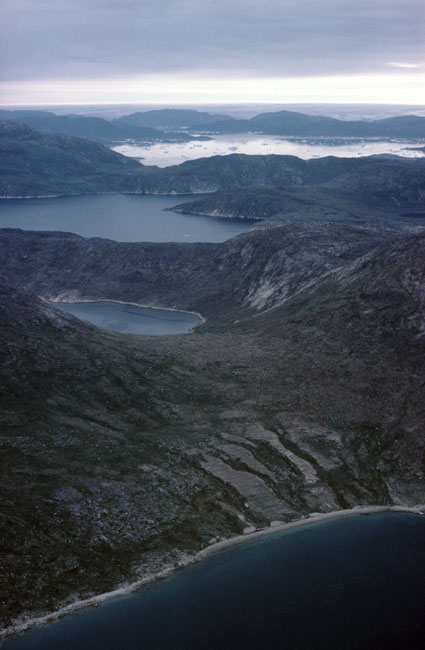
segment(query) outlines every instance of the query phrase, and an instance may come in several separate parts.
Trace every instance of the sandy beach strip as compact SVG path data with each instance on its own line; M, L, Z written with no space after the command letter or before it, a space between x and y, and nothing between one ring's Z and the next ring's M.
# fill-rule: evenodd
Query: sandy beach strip
M219 541L205 548L198 553L198 560L210 555L232 547L248 543L261 538L267 537L315 523L342 518L355 515L365 515L389 512L402 512L419 515L425 515L425 504L416 506L357 506L351 509L337 511L333 511L328 513L313 513L301 519L291 522L272 526Z
M65 616L90 607L97 606L108 600L136 592L145 587L179 572L184 568L199 561L208 556L239 545L244 545L253 541L305 526L315 523L357 515L365 515L392 512L408 513L418 515L425 515L425 504L413 506L357 506L351 509L342 510L325 513L313 513L301 519L291 522L267 527L219 541L210 545L193 555L187 556L177 566L173 564L154 574L149 574L137 581L120 587L112 591L97 595L84 600L74 602L54 612L41 616L19 621L4 630L0 630L0 645L9 636L21 633L33 627L53 622Z

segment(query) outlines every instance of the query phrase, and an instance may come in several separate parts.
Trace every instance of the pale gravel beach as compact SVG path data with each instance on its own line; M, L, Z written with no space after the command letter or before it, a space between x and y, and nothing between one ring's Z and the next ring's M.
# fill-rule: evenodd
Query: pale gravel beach
M30 628L51 623L68 615L90 607L97 607L105 601L134 593L154 583L167 578L187 567L209 556L234 547L243 545L263 538L272 536L311 524L357 515L365 515L392 512L408 513L422 516L425 515L425 504L413 506L357 506L351 509L321 513L313 513L301 519L291 522L271 526L215 542L193 555L183 555L178 563L165 567L159 572L147 575L143 578L130 584L123 585L115 590L94 596L90 598L72 603L46 615L18 621L13 625L0 631L0 647L7 637L22 633Z

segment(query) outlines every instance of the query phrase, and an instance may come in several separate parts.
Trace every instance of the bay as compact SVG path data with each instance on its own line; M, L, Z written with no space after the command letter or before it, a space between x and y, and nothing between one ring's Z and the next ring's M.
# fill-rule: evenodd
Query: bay
M256 155L289 155L296 156L302 159L307 159L331 156L351 158L379 154L388 154L414 158L422 158L425 154L412 148L419 145L417 141L395 140L389 141L370 138L366 139L356 138L318 138L291 138L280 136L274 136L251 134L232 134L228 135L215 135L213 140L201 142L140 144L129 142L115 146L114 150L127 156L138 158L145 165L155 165L161 167L179 164L188 160L219 155L239 154Z
M410 514L388 513L358 515L313 523L217 553L169 578L138 593L108 601L98 607L71 615L57 622L28 632L5 643L4 650L170 650L368 650L422 649L425 630L425 517Z
M174 196L124 195L97 195L62 197L46 199L30 199L0 200L0 228L20 228L25 230L62 231L70 232L86 237L100 237L122 242L145 241L150 242L222 242L249 229L252 223L248 221L215 218L180 214L164 210L178 204L200 198L204 195Z
M192 328L201 323L201 319L193 313L183 312L171 310L142 307L132 304L109 301L95 301L91 302L75 302L71 303L55 302L55 306L59 307L84 320L103 328L122 333L144 335L165 335L185 333L190 332Z

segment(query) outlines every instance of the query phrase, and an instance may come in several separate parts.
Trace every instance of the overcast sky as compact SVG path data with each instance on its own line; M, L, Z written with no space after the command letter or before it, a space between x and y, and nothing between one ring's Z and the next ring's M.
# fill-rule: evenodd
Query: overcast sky
M209 101L218 92L217 103L241 97L241 101L295 101L333 101L335 92L350 101L376 101L375 95L381 93L383 101L425 103L425 0L2 0L0 71L3 88L3 103L62 101L142 101Z

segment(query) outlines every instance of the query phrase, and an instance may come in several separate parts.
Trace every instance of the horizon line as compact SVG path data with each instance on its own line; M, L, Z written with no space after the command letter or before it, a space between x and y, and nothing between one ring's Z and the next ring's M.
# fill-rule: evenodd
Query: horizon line
M336 106L340 105L363 106L367 105L372 106L416 106L425 107L425 103L405 102L389 102L383 101L379 102L361 101L354 102L350 101L316 101L298 101L292 100L283 102L250 100L238 103L226 101L220 102L210 102L206 101L192 102L166 102L162 101L104 102L47 102L19 103L21 102L4 103L0 102L0 107L13 107L20 106L24 107L43 106L132 106L136 105L157 106L235 106L258 105L332 105Z

